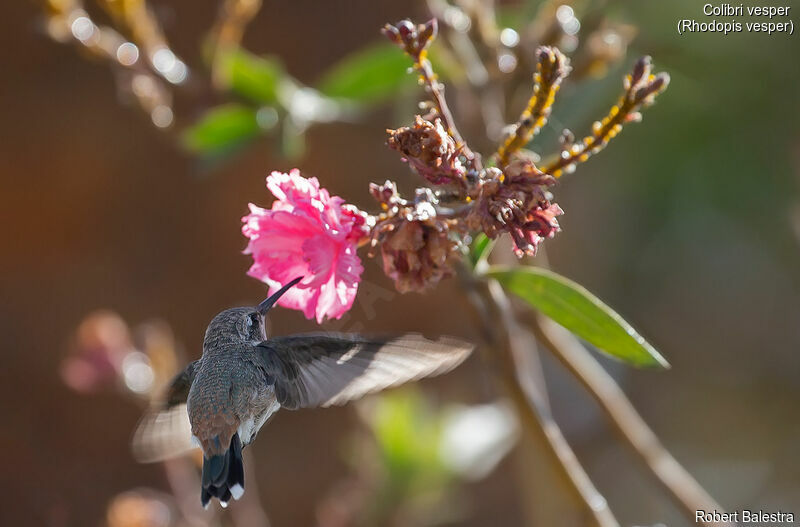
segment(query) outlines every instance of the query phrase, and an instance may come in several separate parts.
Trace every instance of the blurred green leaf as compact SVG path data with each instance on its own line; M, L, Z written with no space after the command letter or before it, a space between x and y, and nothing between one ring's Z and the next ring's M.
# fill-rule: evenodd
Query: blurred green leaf
M286 76L285 70L278 59L270 57L259 57L240 48L227 54L223 60L224 74L231 90L242 96L262 104L275 104L278 100L278 92L281 84Z
M294 160L298 159L304 155L306 151L306 138L304 129L301 129L291 118L287 118L281 121L280 148L281 155L287 159Z
M473 268L477 266L481 261L485 261L488 257L493 247L494 243L490 238L483 233L478 233L470 246L470 258Z
M433 414L420 394L410 389L386 393L377 400L374 414L370 423L376 438L384 462L393 487L398 488L437 486L449 478L449 472L442 460L439 453L442 431L442 420L440 415Z
M389 43L381 43L366 48L348 56L324 73L318 85L318 90L329 97L344 98L362 102L375 102L395 94L401 90L415 84L415 76L407 73L412 61L397 47Z
M495 13L497 26L500 28L504 28L508 27L518 31L525 26L523 26L525 22L533 19L529 12L535 12L535 10L529 6L524 6L515 5L511 6L498 6ZM526 14L529 15L527 19L525 18Z
M564 277L545 269L534 267L522 267L520 268L491 268L485 275L497 280L509 291L515 294L562 326L613 357L635 366L668 368L669 364L654 348L614 311L582 286Z
M452 52L443 44L437 38L429 49L428 57L431 62L432 66L440 81L459 82L466 80L466 72L463 66Z
M259 113L256 109L236 104L226 104L211 109L201 117L199 121L184 131L182 137L183 145L192 152L208 155L216 155L233 149L256 137L264 130L259 124Z

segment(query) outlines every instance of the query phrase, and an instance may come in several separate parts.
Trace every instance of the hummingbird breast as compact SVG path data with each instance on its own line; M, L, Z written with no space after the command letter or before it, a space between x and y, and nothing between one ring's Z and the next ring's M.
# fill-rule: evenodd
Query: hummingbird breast
M259 430L280 407L273 390L269 386L267 393L260 396L257 407L257 411L249 418L241 422L238 430L239 436L244 446L250 444L255 438Z
M207 456L223 454L229 448L233 435L238 432L243 445L250 444L260 428L279 407L272 387L267 385L265 374L244 357L248 350L238 348L205 352L202 361L188 395L187 406L192 432L197 439Z

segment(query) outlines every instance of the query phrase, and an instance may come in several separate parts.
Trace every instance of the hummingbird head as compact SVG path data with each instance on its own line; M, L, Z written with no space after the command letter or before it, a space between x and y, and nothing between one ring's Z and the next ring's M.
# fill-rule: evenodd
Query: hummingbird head
M285 285L279 290L255 307L239 307L228 309L217 314L207 328L205 339L206 343L212 345L221 344L225 341L237 343L245 342L251 344L256 344L266 339L266 329L265 316L269 310L285 292L300 281L304 277L298 277Z

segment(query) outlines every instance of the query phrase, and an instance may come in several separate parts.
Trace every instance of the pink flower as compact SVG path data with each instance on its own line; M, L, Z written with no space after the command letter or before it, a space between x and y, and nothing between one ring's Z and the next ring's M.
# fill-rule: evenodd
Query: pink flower
M250 214L242 218L243 224L242 232L250 240L244 254L253 254L253 263L247 274L270 285L269 294L274 293L282 285L299 276L305 278L283 296L277 303L284 307L301 310L308 319L315 317L319 324L326 318L339 318L350 309L355 298L363 267L357 253L358 242L369 234L368 216L336 195L331 197L327 190L320 188L317 178L304 179L296 168L287 173L273 172L267 178L267 187L276 198L270 211L250 204Z

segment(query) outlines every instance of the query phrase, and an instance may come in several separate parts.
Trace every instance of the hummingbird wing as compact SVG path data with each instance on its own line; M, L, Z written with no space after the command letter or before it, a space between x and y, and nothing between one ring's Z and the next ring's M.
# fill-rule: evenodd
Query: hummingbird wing
M339 405L367 394L410 381L447 372L463 362L475 346L452 338L430 340L416 334L374 338L351 334L318 333L312 334L270 338L257 346L269 381L273 383L278 401L282 407L289 409Z
M164 399L149 409L138 424L132 440L132 451L136 460L143 463L155 462L181 455L198 446L192 442L191 429L186 404L189 391L199 365L199 359L190 364L181 372L175 376L168 386Z

